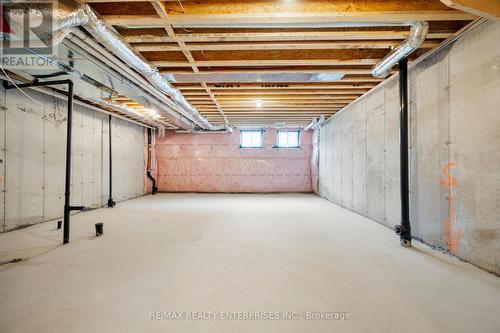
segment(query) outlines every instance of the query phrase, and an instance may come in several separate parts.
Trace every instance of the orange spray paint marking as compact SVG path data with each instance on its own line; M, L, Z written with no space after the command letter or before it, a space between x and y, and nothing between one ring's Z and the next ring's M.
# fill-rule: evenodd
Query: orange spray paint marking
M443 186L453 188L457 187L458 184L456 180L453 176L450 175L450 168L455 167L455 163L450 162L443 167L442 171L446 178L446 179L441 180L440 183Z
M454 228L454 217L453 198L452 189L457 187L458 183L454 177L450 173L450 169L456 165L450 162L443 167L442 171L446 178L441 180L440 183L443 186L448 187L449 191L448 198L449 196L449 220L444 220L445 230L445 235L448 249L451 253L455 253L458 247L461 236L461 229L458 227L455 235Z

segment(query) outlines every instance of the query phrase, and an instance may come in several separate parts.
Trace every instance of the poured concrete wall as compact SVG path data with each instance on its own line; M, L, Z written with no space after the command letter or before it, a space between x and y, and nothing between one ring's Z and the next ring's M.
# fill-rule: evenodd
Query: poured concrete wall
M301 132L301 148L284 149L276 147L276 130L267 129L264 134L263 148L240 148L240 132L236 130L229 134L190 134L168 133L162 138L158 139L156 145L156 150L158 173L158 186L160 191L169 192L311 192L311 132Z
M0 186L2 190L0 194L0 231L7 231L23 226L61 217L63 213L64 191L66 128L66 102L48 95L26 90L31 99L16 90L7 91L1 88L0 93L0 160ZM101 207L107 203L109 188L108 116L74 104L73 121L73 142L71 199L73 205L84 205L91 208ZM113 117L113 197L117 202L144 194L144 140L142 127Z
M500 200L497 193L500 188L500 59L500 23L487 22L459 39L456 43L440 51L415 67L409 74L410 104L410 181L411 219L413 235L434 246L445 249L468 261L488 270L500 273ZM400 223L399 140L399 96L397 79L371 92L336 115L321 129L319 193L332 201L390 227Z

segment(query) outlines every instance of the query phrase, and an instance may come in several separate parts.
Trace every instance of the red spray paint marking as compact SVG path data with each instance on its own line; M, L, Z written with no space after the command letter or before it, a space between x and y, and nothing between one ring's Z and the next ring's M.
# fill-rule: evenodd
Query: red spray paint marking
M443 186L447 187L449 190L448 198L449 196L449 220L444 220L445 230L445 235L448 249L451 253L455 253L458 247L461 236L461 229L458 227L455 234L454 229L454 218L453 197L452 190L458 186L458 183L454 177L450 173L450 169L456 165L450 162L443 167L442 171L446 178L441 180L440 183Z

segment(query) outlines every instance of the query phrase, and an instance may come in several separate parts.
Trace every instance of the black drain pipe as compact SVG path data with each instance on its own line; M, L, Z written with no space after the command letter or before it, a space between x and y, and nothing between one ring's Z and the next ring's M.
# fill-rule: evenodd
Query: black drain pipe
M151 173L152 161L152 130L151 128L147 128L148 144L148 154L147 173L147 177L151 180L152 184L152 195L156 194L158 190L157 186L156 185L156 181L154 177L153 177Z
M73 92L74 85L72 81L68 79L64 80L58 80L41 82L37 81L31 83L27 83L14 85L9 85L7 81L3 81L3 85L6 90L18 88L18 89L42 86L62 85L67 83L68 87L67 97L68 95L67 106L67 129L66 148L65 193L64 208L63 231L63 244L69 243L70 227L70 212L74 210L84 210L85 206L71 206L70 201L71 177L72 131Z
M112 199L112 117L113 116L109 115L108 122L109 143L109 197L108 199L107 206L111 208L115 206L116 202Z
M400 105L400 180L401 202L401 224L395 226L395 231L400 237L401 246L410 247L412 238L411 231L409 208L409 169L408 146L408 135L409 131L408 114L408 61L406 57L399 61L399 83Z

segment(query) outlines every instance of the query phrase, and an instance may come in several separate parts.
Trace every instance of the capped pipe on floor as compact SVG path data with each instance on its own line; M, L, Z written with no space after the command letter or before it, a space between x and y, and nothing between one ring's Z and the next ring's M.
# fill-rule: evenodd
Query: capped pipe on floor
M409 37L399 46L393 50L383 59L373 67L372 71L372 75L377 78L386 78L390 74L392 67L398 63L401 60L416 50L421 46L425 39L430 25L426 22L420 21L412 25Z
M98 237L103 235L103 223L101 222L95 224L96 237Z

